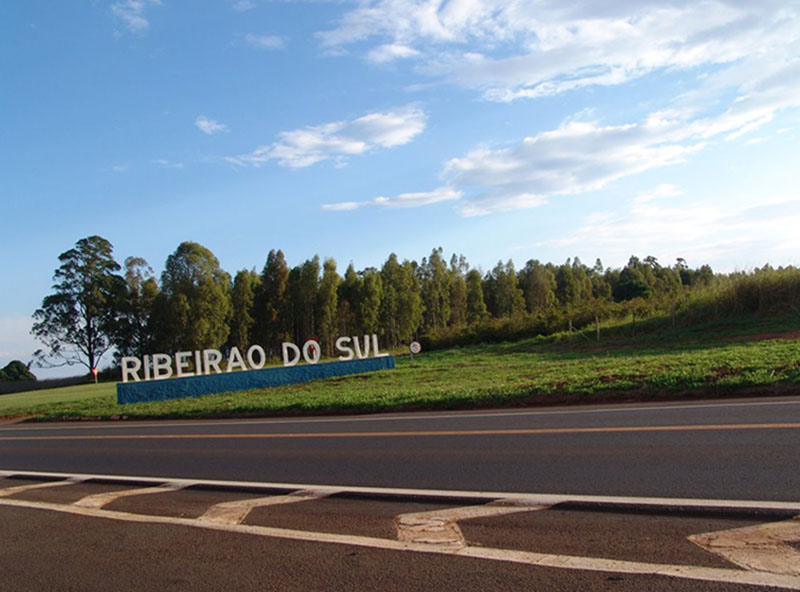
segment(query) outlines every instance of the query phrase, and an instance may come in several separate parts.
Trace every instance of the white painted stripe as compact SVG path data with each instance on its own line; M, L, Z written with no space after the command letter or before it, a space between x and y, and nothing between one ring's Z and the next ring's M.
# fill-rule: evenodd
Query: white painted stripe
M230 524L241 524L253 508L296 503L327 497L337 492L329 490L302 490L286 495L276 495L252 499L223 502L210 507L198 520L205 520Z
M440 554L563 569L646 575L658 575L685 579L737 584L759 585L800 591L800 577L729 569L648 563L539 553L478 547L454 548L368 537L303 531L240 524L236 525L191 519L160 516L152 516L39 502L30 502L3 498L0 502L0 506L7 506L56 511L90 517L97 517L132 522L165 524L310 542L346 545L395 551L407 551L432 554Z
M791 545L800 542L800 516L789 520L688 536L689 540L701 547L718 555L733 563L746 569L791 575L800 577L800 551L794 549Z
M466 547L467 543L457 521L475 518L496 516L545 509L549 506L518 503L503 499L503 503L451 508L420 512L403 514L396 517L395 521L399 541L439 545L448 545L456 547Z
M154 487L142 487L133 489L89 495L73 503L73 505L79 507L93 509L99 509L119 499L127 497L152 494L165 493L179 490L192 485L192 482L183 481L179 483L175 482L170 482Z
M0 489L0 497L5 497L10 496L27 491L32 490L47 488L57 487L76 484L85 480L80 477L70 477L62 481L56 481L23 485L16 486Z
M198 427L240 425L248 425L303 424L396 421L403 421L508 417L601 414L666 410L673 410L795 405L800 405L800 400L794 399L779 401L750 402L730 403L666 404L649 406L556 410L487 412L467 413L451 413L415 415L375 414L377 415L302 419L292 418L221 420L145 423L134 422L70 425L55 424L51 423L17 425L17 427L0 427L0 431L17 431L42 429L55 430L127 429L173 427Z
M535 505L552 505L571 502L613 506L635 506L664 507L680 509L775 511L800 513L800 502L716 499L672 498L529 493L450 490L438 490L331 485L219 480L187 479L146 476L125 476L96 474L58 473L2 469L0 473L35 478L79 478L85 480L101 480L120 483L138 483L157 485L167 483L216 487L220 488L285 491L289 493L300 490L314 490L336 493L343 492L378 496L407 497L452 500L479 500L494 501L502 499L512 499Z

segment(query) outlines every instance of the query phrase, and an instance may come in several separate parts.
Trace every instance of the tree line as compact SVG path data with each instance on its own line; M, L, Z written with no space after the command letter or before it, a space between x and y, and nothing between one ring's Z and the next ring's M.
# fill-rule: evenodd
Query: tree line
M325 354L332 355L336 337L378 333L384 348L390 349L418 338L433 346L516 337L595 325L600 339L600 321L611 316L628 316L633 322L656 313L670 315L673 320L686 304L723 280L707 265L692 269L682 258L667 266L650 256L640 259L633 255L623 268L606 268L598 258L591 267L576 257L561 264L544 263L533 259L517 270L512 260L500 261L488 272L471 267L463 255L454 254L448 259L439 247L420 261L401 260L392 252L380 268L356 269L352 263L340 275L335 259L316 256L292 267L281 250L270 250L262 269L244 269L231 276L208 248L194 242L182 242L168 258L159 279L143 258L127 257L121 265L114 260L112 243L99 236L89 236L59 256L53 291L34 314L33 332L46 347L34 354L41 365L82 364L93 370L105 354L113 350L115 358L165 352L236 348L243 350L254 344L262 345L269 356L279 356L282 341L301 343L310 338L318 339Z

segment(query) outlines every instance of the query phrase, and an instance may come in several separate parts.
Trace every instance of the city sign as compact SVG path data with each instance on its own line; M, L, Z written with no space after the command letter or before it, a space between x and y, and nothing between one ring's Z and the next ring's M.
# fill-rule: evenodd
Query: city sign
M216 349L177 352L173 355L160 353L142 356L142 358L126 356L121 359L122 381L117 384L117 399L120 404L199 396L234 391L278 386L325 378L395 368L395 357L379 351L377 334L360 337L339 337L334 344L339 361L321 363L321 346L316 340L308 340L301 347L289 342L283 343L281 348L283 367L265 368L267 357L263 347L253 344L244 354L234 346L226 355ZM308 363L298 364L301 358Z

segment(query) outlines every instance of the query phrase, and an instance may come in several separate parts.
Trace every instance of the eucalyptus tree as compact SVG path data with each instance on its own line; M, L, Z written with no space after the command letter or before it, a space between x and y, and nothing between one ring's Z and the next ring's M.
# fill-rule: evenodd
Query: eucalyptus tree
M207 348L218 348L226 342L230 329L229 324L232 312L230 275L221 268L217 259L210 250L197 243L188 241L180 244L174 253L168 257L161 278L161 291L154 306L161 346L171 350L201 350Z
M442 255L442 247L433 250L428 259L423 259L417 270L420 285L423 304L423 327L428 331L446 326L450 316L450 299L451 277L446 263Z
M319 320L320 344L325 354L329 356L333 355L335 341L337 337L338 288L342 280L337 271L336 261L332 258L325 258L323 265L323 271L317 294L317 305Z
M465 280L466 286L466 322L473 323L480 321L488 314L485 302L483 288L483 279L480 272L476 269L472 269L467 272Z
M152 269L145 259L136 257L127 257L124 263L124 275L125 287L119 307L113 340L119 357L128 356L141 357L148 353L152 353L153 341L153 324L151 320L154 303L159 291L158 284Z
M380 311L381 326L389 346L393 347L401 343L411 340L421 325L422 319L422 299L413 263L408 261L399 264L396 254L392 253L387 260L381 270L383 293Z
M113 337L118 316L119 304L125 290L124 279L117 273L121 266L114 260L112 243L102 237L94 235L78 240L74 247L59 255L60 266L54 272L53 293L43 299L41 307L34 312L33 317L35 321L31 331L46 347L36 351L34 357L40 366L49 367L81 364L91 371L97 368L101 359L113 346Z
M252 315L256 292L260 283L260 276L253 270L242 269L234 277L231 295L232 311L228 341L229 345L243 351L251 345L252 329L256 320Z
M273 356L278 355L281 342L289 340L291 331L291 314L287 300L287 294L290 271L282 251L272 249L269 253L260 277L255 296L253 314L255 324L253 330L253 342L257 342L265 348L269 354Z

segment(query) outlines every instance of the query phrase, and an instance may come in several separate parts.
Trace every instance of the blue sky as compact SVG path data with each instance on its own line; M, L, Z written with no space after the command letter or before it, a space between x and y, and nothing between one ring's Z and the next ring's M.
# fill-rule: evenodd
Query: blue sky
M0 134L3 276L0 298L0 365L17 358L27 361L37 345L29 334L32 313L50 289L58 255L83 237L97 233L114 243L116 259L144 256L157 272L182 240L195 240L211 249L228 272L262 266L270 248L282 248L292 266L317 253L336 258L341 272L351 260L357 267L380 266L390 253L419 260L435 247L464 254L472 265L488 270L500 259L558 261L575 256L590 264L599 256L606 266L622 266L631 254L671 263L678 257L723 271L800 262L800 169L797 165L800 104L800 5L797 1L571 0L361 0L356 2L232 0L181 2L175 0L45 1L3 3L0 7Z

